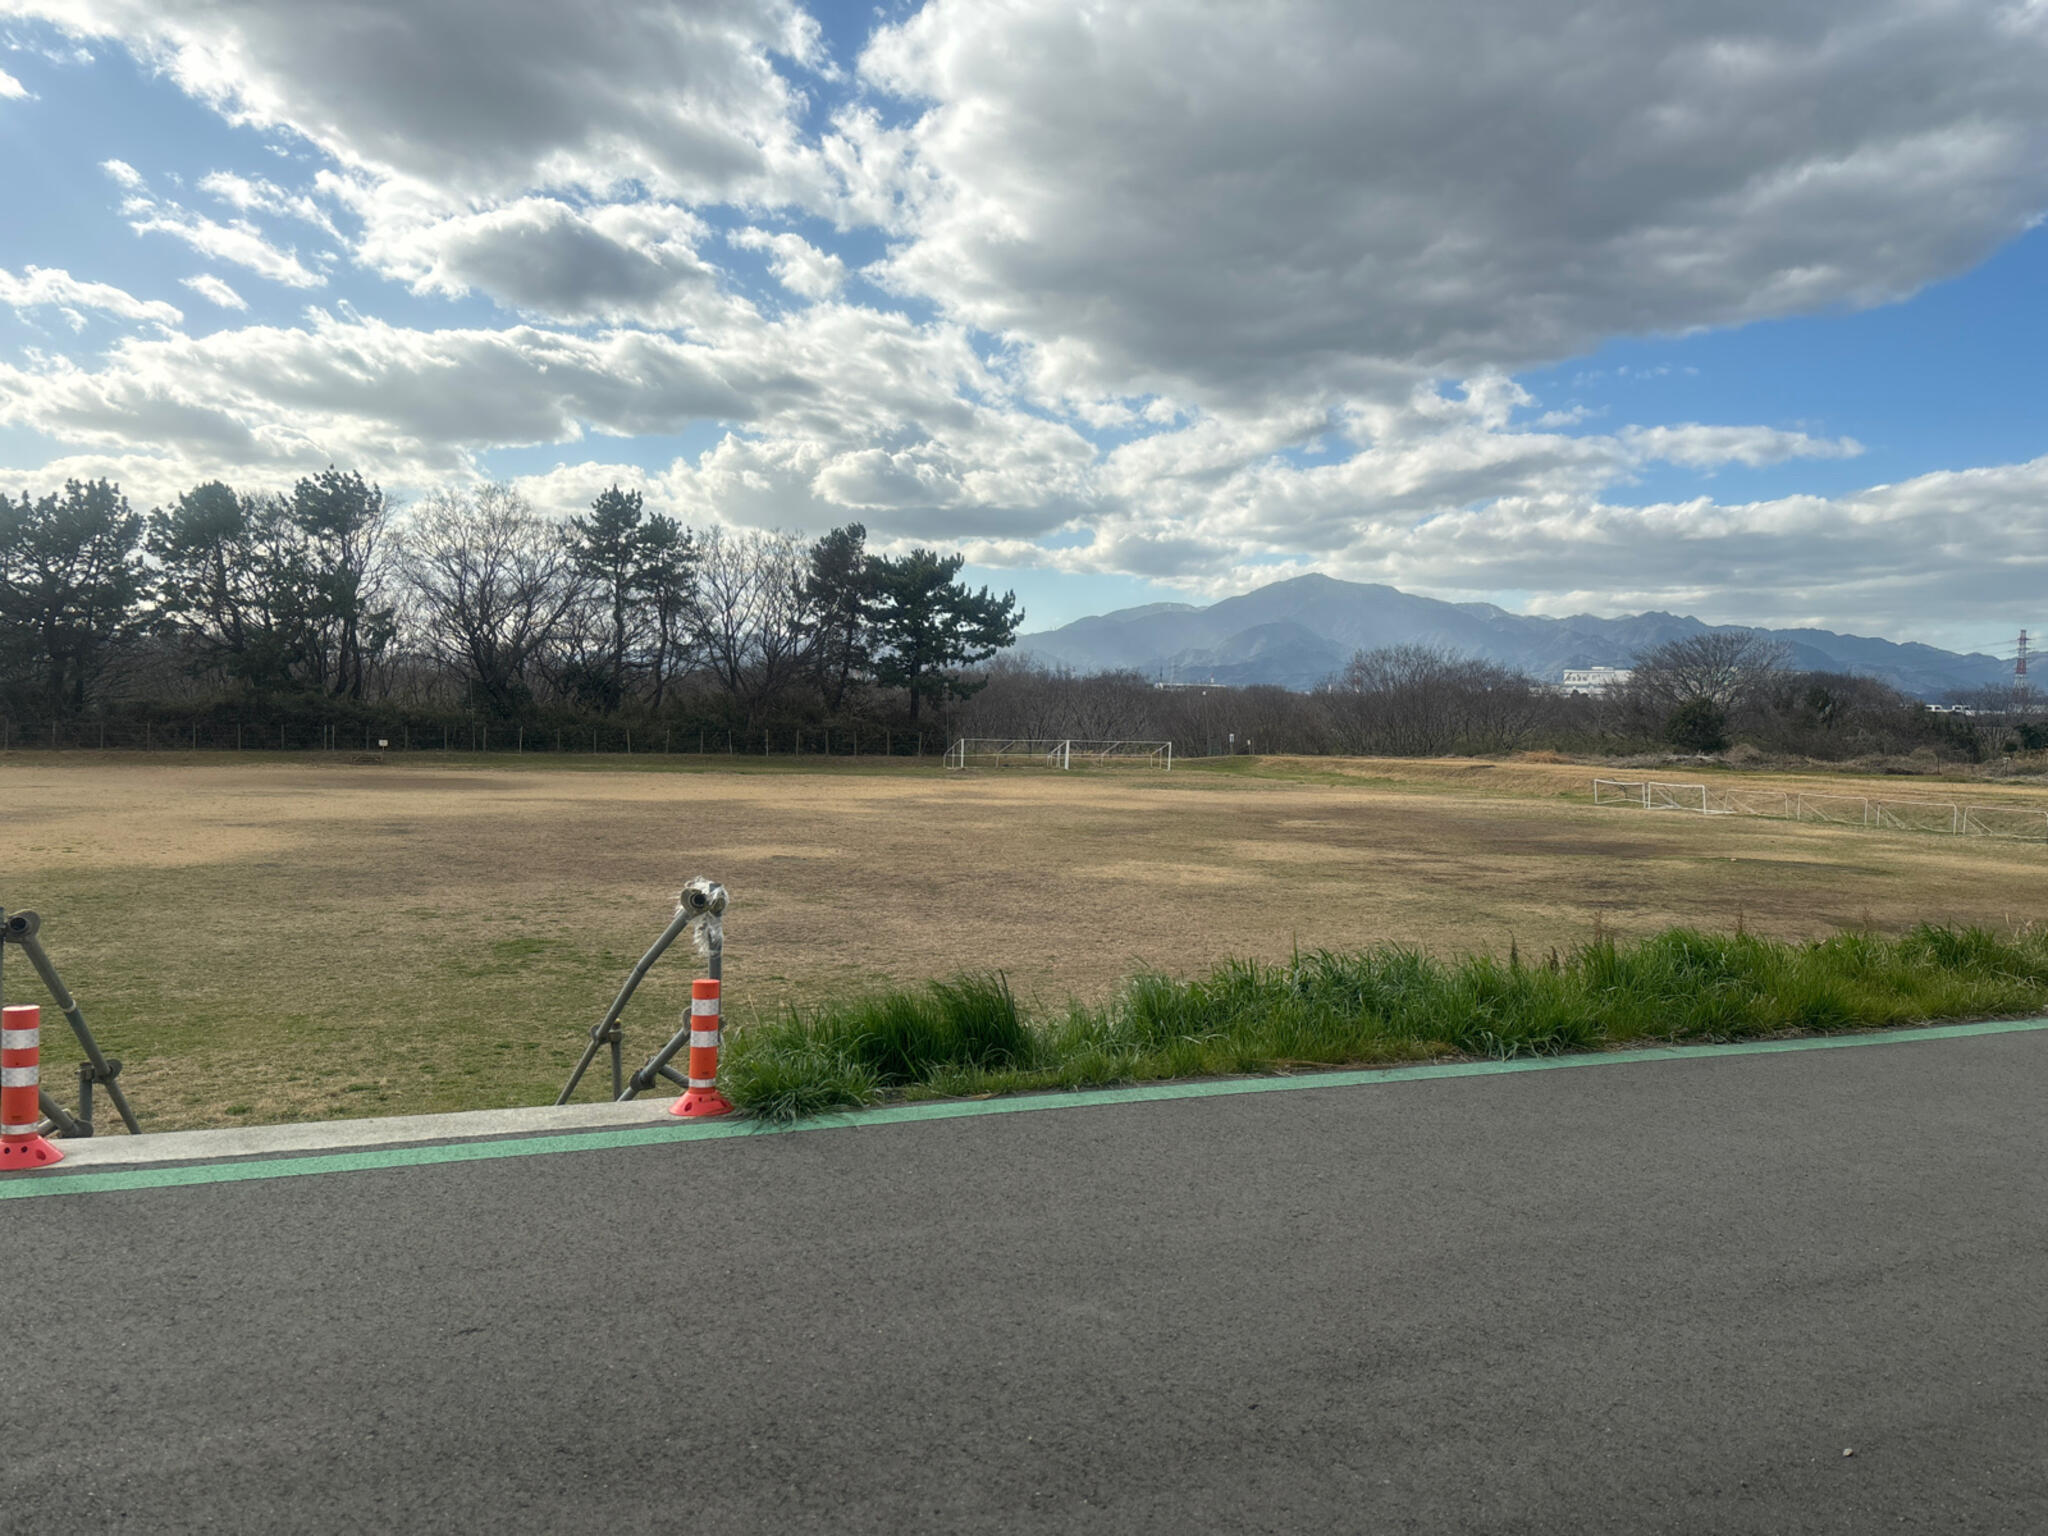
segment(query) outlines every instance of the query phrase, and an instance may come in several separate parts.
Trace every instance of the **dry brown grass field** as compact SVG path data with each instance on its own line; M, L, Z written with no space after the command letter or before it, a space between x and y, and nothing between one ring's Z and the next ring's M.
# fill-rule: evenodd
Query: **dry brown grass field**
M1035 1004L1100 998L1134 969L1197 972L1228 956L1283 959L1291 949L1401 942L1441 953L1568 946L1602 927L1627 936L1679 924L1803 939L1862 925L1893 932L1923 920L2015 926L2048 912L2048 847L2030 844L1593 806L1590 767L1536 762L1235 759L1157 771L943 773L934 763L844 762L393 760L17 753L0 759L0 905L41 911L47 945L124 1073L146 1129L549 1102L626 969L667 920L675 887L694 873L719 877L734 891L726 975L733 1024L839 989L995 968ZM1742 774L1742 785L2048 806L2040 788ZM655 972L627 1017L629 1056L644 1057L668 1032L686 995L691 962L680 949ZM18 953L6 969L9 1000L40 1000ZM62 1028L49 1035L48 1062L76 1059Z

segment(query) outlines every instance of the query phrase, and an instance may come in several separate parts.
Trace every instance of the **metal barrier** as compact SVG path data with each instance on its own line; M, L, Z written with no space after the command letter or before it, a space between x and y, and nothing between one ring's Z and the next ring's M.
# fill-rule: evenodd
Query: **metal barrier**
M9 947L18 948L27 959L69 1025L86 1059L78 1065L79 1107L74 1114L37 1082L38 1135L54 1135L79 1140L95 1134L95 1089L103 1088L129 1134L141 1134L139 1124L118 1080L123 1063L105 1055L86 1022L78 1002L66 986L40 939L41 919L35 911L23 910L10 913L0 908L0 1001L4 1001L4 960Z
M603 1019L590 1030L589 1045L554 1103L566 1104L600 1051L610 1047L614 1101L632 1100L664 1079L686 1090L673 1112L692 1116L727 1113L733 1108L716 1090L722 964L722 919L730 899L723 885L699 876L682 888L673 920L633 968ZM693 945L705 960L709 978L693 984L692 1014L661 1050L628 1077L622 1072L623 1030L620 1022L628 1001L655 962L685 929L692 933ZM688 1077L676 1071L669 1063L687 1046L690 1050ZM708 1015L713 1021L709 1029L699 1028L698 1019ZM708 1106L714 1100L723 1107L687 1107L694 1099Z

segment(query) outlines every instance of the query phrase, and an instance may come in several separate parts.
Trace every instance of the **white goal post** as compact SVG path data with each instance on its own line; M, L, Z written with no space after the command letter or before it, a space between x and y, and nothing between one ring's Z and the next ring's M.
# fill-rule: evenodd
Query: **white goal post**
M1638 806L1647 806L1647 785L1640 781L1622 781L1596 778L1592 781L1595 805L1624 804Z
M1171 771L1173 758L1172 741L1124 739L1110 740L1088 740L1072 738L961 738L954 741L945 753L944 766L951 771L974 767L1039 766L1066 771L1078 766L1136 766Z
M1705 785L1652 782L1645 784L1645 804L1647 809L1674 809L1691 811L1704 814L1707 809L1707 793Z
M1925 800L1892 799L1806 790L1790 791L1749 786L1715 787L1705 785L1595 778L1592 782L1595 805L1681 810L1708 815L1762 818L1889 831L1983 837L2048 842L2048 806L1981 805Z

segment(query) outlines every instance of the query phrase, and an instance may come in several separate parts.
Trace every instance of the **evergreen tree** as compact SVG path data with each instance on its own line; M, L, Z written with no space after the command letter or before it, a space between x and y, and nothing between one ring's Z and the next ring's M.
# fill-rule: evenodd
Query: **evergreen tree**
M210 482L181 494L174 507L151 512L146 548L159 567L156 595L157 628L186 642L196 671L212 669L261 693L287 692L304 685L316 669L308 663L320 650L315 614L320 604L305 556L305 543L289 516L289 504L277 496L242 496L221 482Z
M383 540L389 514L382 490L357 474L330 467L316 476L298 481L289 502L289 519L305 542L306 569L319 645L313 657L316 689L357 701L364 697L368 670L397 632L395 611L379 604L387 555Z
M918 719L923 698L969 697L978 688L959 677L958 669L981 662L1012 643L1024 615L1013 592L994 598L986 587L973 591L954 580L965 561L962 555L944 557L922 547L899 559L880 557L872 562L875 585L875 636L879 649L875 670L879 682L907 691L912 722Z
M810 547L804 597L813 615L808 624L816 684L829 712L839 713L852 680L868 671L872 663L871 621L875 597L875 570L865 550L865 526L856 522L833 530Z
M617 484L595 497L589 515L569 519L570 549L577 570L590 584L603 614L604 644L592 691L605 713L617 712L626 695L629 657L641 614L640 578L647 554L642 493L623 491Z
M695 600L699 551L694 535L672 518L651 513L642 532L641 563L635 579L635 590L647 606L652 629L649 660L651 710L661 710L671 678L687 659L691 614Z
M67 481L63 491L32 502L25 492L17 504L0 499L0 665L0 674L18 706L68 712L83 709L114 653L137 633L145 581L138 553L144 522L110 481Z

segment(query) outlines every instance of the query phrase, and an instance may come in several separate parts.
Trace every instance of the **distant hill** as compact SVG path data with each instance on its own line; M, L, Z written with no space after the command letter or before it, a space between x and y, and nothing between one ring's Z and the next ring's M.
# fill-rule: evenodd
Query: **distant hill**
M1608 619L1585 615L1554 619L1515 614L1489 604L1452 604L1377 585L1308 574L1204 607L1163 602L1114 612L1019 638L1015 649L1022 656L1084 672L1131 669L1157 679L1238 684L1267 683L1305 690L1342 668L1356 650L1421 642L1484 657L1544 681L1556 681L1567 667L1628 666L1638 653L1668 641L1716 629L1695 618L1655 612ZM1802 629L1765 631L1786 644L1794 667L1868 675L1927 700L2008 680L2009 665L1985 653L1959 654L1919 644Z

